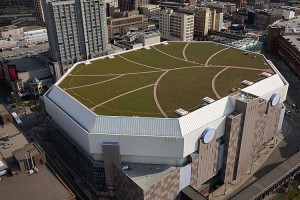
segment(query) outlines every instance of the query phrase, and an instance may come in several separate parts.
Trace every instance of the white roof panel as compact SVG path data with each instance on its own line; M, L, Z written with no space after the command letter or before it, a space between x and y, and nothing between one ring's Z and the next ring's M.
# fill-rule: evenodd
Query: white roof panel
M90 132L92 128L93 128L96 116L95 114L86 107L84 106L79 102L71 96L54 84L53 86L48 93L47 97L54 103L59 107L66 113L74 120L83 127Z
M94 129L90 132L97 133L104 133L117 134L134 135L151 136L172 137L181 137L181 133L179 124L178 119L155 118L139 117L123 117L101 116L97 116Z
M248 93L261 97L285 85L277 73L274 75L268 78L262 80L254 84L243 89L241 90L244 92Z
M234 106L232 102L229 98L230 97L225 97L211 104L205 106L187 115L180 118L179 119L180 126L181 130L183 136L196 130L220 118L229 114L234 111Z

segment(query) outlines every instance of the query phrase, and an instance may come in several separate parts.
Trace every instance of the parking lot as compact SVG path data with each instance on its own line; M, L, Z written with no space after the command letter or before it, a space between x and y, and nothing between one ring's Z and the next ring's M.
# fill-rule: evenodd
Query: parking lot
M47 43L43 43L45 44L40 44L36 45L26 48L18 48L14 50L10 51L11 50L0 52L0 61L3 60L11 58L17 59L18 58L26 56L36 55L39 53L48 52L49 50L49 44Z

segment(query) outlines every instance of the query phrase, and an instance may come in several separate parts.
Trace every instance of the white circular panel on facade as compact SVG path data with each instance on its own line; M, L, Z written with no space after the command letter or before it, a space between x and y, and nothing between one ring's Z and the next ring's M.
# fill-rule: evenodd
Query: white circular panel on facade
M276 93L273 93L270 99L271 105L274 106L278 104L280 100L280 96L281 98L280 93L274 92Z
M215 135L216 131L215 129L211 128L206 128L203 132L201 136L201 137L203 140L203 142L207 144L207 143L211 142Z

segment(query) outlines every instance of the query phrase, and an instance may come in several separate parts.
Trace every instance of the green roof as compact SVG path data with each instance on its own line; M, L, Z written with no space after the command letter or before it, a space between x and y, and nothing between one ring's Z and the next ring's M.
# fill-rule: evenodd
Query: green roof
M209 42L194 42L190 43L182 42L170 42L166 45L160 44L151 47L147 50L143 48L114 55L113 58L104 57L91 62L90 64L79 64L71 70L59 84L60 87L87 107L99 115L126 116L163 117L178 117L174 111L180 108L190 112L204 106L201 100L205 97L209 97L216 100L242 88L241 81L245 80L256 82L264 77L258 75L264 71L269 73L273 73L262 57L258 54L250 53Z

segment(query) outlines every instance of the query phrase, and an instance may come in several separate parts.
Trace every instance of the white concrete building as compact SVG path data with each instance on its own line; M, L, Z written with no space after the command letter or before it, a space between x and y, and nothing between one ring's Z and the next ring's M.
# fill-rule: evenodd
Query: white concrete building
M186 175L180 175L180 183L186 178L185 184L174 191L168 191L176 195L183 187L190 185L197 188L223 170L225 175L224 182L229 182L236 179L231 173L236 167L239 175L246 173L251 162L250 157L257 151L261 141L269 141L277 131L281 130L285 109L283 103L286 99L288 88L288 83L269 60L264 59L274 74L242 89L239 93L224 97L179 118L166 118L127 116L108 116L96 114L65 91L59 85L67 74L50 89L44 96L46 109L53 123L62 131L57 137L59 142L71 151L71 155L76 154L75 158L80 158L81 162L74 162L86 177L88 182L98 191L107 191L106 185L118 187L112 181L112 159L120 163L136 163L147 166L154 163L158 168L162 165L187 169ZM134 177L141 176L144 180L149 180L141 174L134 175L136 167L129 172ZM156 182L165 177L156 177ZM83 62L74 65L70 71L80 64ZM115 174L115 179L122 178ZM128 169L127 164L122 172ZM72 145L66 143L71 140ZM65 134L64 139L60 137ZM235 161L236 157L241 158ZM236 141L236 145L231 144ZM226 162L226 166L221 165ZM238 161L238 166L234 163ZM150 177L150 173L145 175ZM149 182L148 186L153 185ZM130 199L129 197L123 199Z
M161 10L159 18L159 29L161 33L161 37L168 40L191 41L193 40L194 28L194 16L180 13L173 12L173 10L171 9L167 9L165 10Z

